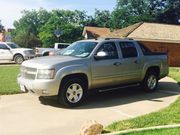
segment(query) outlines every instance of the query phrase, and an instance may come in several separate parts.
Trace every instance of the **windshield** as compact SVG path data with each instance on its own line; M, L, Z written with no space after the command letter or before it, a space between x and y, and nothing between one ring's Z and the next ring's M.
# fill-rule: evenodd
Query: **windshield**
M81 57L80 58L88 57L91 53L95 47L98 43L99 42L90 42L87 41L83 42L76 42L72 44L68 47L60 52L60 55L67 56Z
M6 43L8 44L10 48L15 49L16 48L20 48L19 45L18 45L14 43Z

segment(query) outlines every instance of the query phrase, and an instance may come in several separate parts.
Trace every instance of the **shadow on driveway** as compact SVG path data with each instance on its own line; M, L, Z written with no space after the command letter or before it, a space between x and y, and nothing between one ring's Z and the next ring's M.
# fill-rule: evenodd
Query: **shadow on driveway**
M92 93L87 95L86 99L83 104L79 107L73 108L74 109L88 109L103 108L115 106L123 105L145 100L155 102L163 102L160 98L168 97L176 95L178 95L178 92L180 92L179 87L176 83L170 82L160 82L159 85L158 90L155 92L151 93L147 93L143 91L140 87L134 87L126 89L122 89L111 91L101 93L95 92ZM39 97L40 102L45 105L62 108L62 106L60 106L55 98L49 97L47 98L43 97Z

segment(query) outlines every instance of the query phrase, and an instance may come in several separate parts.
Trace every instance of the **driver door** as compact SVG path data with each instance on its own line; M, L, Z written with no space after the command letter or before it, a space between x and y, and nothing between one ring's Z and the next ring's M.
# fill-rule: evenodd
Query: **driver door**
M95 88L108 86L115 85L117 82L117 77L119 77L118 72L119 74L119 58L117 48L114 42L109 42L102 44L98 50L97 49L96 55L99 52L104 52L108 55L103 58L98 60L94 59L93 58L91 66L92 76L92 88Z

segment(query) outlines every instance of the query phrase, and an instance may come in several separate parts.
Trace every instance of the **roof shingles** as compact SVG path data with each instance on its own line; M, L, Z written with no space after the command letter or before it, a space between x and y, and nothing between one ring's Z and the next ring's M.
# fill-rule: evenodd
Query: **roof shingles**
M153 40L170 41L179 41L180 43L180 26L176 25L159 24L155 23L143 23L142 25L135 30L130 34L129 33L128 38L139 39Z
M109 33L110 35L110 29L108 28L94 27L87 27L87 25L84 29L83 34L84 37L87 33L91 33L94 37L95 35L95 38L104 37L108 35Z

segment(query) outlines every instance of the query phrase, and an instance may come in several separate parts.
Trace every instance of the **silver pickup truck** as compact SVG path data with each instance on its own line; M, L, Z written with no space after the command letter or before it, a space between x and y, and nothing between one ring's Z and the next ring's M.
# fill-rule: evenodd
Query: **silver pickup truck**
M158 84L158 80L168 75L167 54L153 53L147 48L143 45L133 40L123 39L105 39L103 40L84 40L75 42L65 49L57 56L43 57L30 60L23 62L21 67L21 71L18 77L18 81L21 87L21 91L28 91L37 94L41 96L51 96L58 95L58 101L63 105L67 107L77 106L82 102L88 90L98 90L102 91L119 88L123 86L127 86L135 84L141 85L145 91L150 92L155 91Z

